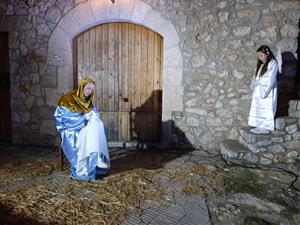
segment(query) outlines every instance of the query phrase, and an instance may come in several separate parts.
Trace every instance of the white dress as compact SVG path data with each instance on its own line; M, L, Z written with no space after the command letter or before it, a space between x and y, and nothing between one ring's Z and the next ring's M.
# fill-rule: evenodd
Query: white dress
M273 132L275 128L274 123L274 119L276 111L277 103L277 82L276 78L278 71L278 66L276 61L273 58L268 65L267 71L261 76L256 78L255 86L254 88L250 111L248 122L248 125L253 127L262 128L266 129Z
M76 173L80 176L87 175L88 171L88 164L89 158L93 153L97 153L97 167L102 168L110 168L109 161L109 156L107 143L105 135L104 130L103 122L99 118L98 114L91 110L91 116L86 127L82 128L79 134L76 146L79 149L77 154L78 156L77 162ZM100 156L104 156L107 162L104 162Z

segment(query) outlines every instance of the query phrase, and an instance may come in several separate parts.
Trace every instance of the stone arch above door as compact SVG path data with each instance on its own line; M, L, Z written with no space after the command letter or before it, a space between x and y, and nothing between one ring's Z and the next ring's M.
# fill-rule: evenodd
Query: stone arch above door
M163 90L162 121L166 121L171 120L171 111L183 111L182 93L183 94L182 80L183 64L181 52L179 48L179 38L176 30L171 22L167 20L158 12L153 10L152 7L139 0L116 0L114 4L109 0L90 0L85 3L80 4L66 14L59 22L51 35L48 44L47 64L58 66L58 83L56 89L46 88L46 104L55 106L59 97L64 93L73 89L72 42L73 38L83 31L89 28L99 24L118 21L130 22L144 26L158 33L164 38L163 63Z

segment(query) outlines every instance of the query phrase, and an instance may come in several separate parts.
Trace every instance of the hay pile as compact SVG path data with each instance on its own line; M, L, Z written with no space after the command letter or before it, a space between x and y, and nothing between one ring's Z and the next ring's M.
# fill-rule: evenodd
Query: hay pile
M135 209L139 209L140 204L146 201L156 201L160 199L163 193L158 186L154 184L151 180L153 176L158 171L141 169L137 169L111 175L102 180L90 183L71 180L68 178L69 172L53 172L56 166L54 162L41 162L22 165L14 165L10 164L0 167L0 196L1 224L26 224L27 218L31 218L29 224L121 224L128 212Z

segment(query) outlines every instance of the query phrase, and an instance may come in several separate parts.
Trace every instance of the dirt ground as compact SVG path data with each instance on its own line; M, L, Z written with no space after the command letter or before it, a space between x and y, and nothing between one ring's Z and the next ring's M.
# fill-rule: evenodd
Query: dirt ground
M35 147L21 147L1 146L0 154L0 224L6 225L19 224L37 225L56 224L121 224L128 214L140 210L142 205L147 202L160 202L167 199L168 193L175 189L186 195L204 197L207 201L212 224L245 224L249 225L262 224L280 224L285 221L292 225L299 224L300 216L300 183L297 179L297 174L276 168L250 168L233 165L229 165L219 157L190 151L148 151L140 152L121 150L115 150L111 152L111 172L103 179L92 182L83 182L71 180L67 164L64 171L58 170L57 149L47 149Z

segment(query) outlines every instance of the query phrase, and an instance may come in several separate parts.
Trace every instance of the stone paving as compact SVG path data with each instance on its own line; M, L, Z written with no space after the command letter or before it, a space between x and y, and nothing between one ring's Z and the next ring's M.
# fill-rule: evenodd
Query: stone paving
M130 214L124 222L123 225L143 224L154 225L188 225L207 225L211 224L210 221L207 206L205 199L198 196L187 196L182 194L178 192L174 192L174 199L169 202L165 202L144 204L140 213L135 212L135 213Z
M129 170L133 168L156 169L161 168L152 181L156 183L164 191L164 195L160 201L147 201L143 202L135 209L130 212L122 223L122 225L205 225L227 225L231 224L238 225L284 224L291 225L298 225L300 221L300 191L291 189L290 185L294 178L290 175L281 171L261 170L238 167L230 167L220 159L218 152L213 153L209 153L203 150L183 151L167 151L157 150L141 152L111 149L112 167L111 174ZM197 194L186 194L183 190L183 183L178 179L171 181L168 179L166 171L175 171L174 175L177 179L180 175L180 169L189 168L197 165L203 165L222 176L222 184L213 183L209 184L211 178L202 180L197 178L196 174L189 174L191 181L203 183L212 189L219 188L225 191L218 195L218 190L212 190L216 194L209 195ZM53 148L49 149L37 147L24 147L0 146L0 163L9 162L19 163L40 160L52 160L57 158L57 149ZM66 171L62 172L58 170L51 173L53 177L61 176L61 180L66 178ZM296 180L297 187L300 187L300 182Z

